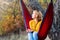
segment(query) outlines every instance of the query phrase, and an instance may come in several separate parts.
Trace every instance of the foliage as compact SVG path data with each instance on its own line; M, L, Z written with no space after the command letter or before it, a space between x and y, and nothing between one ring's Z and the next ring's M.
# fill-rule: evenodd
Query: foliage
M0 35L1 35L12 32L16 30L22 26L24 25L21 13L20 6L18 1L13 1L15 2L10 3L8 7L2 14L3 15L2 18L4 19L0 20Z

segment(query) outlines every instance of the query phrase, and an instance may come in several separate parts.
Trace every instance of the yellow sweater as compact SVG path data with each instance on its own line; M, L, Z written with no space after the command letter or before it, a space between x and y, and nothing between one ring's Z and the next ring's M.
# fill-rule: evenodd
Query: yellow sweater
M37 23L33 20L31 20L30 22L29 20L29 25L31 29L32 30L36 32L38 32L42 22L42 20Z

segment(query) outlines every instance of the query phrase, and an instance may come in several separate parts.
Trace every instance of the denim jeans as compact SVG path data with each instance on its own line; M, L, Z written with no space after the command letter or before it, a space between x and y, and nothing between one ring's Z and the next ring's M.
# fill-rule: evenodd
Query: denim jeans
M28 35L28 40L38 40L38 34L37 36L38 32L29 32Z

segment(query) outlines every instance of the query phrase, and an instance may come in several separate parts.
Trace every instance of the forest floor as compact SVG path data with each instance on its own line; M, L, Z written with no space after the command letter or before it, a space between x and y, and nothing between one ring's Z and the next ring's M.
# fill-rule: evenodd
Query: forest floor
M4 36L0 37L0 40L28 40L27 32L25 31L20 31L20 33L18 34L10 33L12 34L2 37ZM48 36L47 37L45 40L50 40Z

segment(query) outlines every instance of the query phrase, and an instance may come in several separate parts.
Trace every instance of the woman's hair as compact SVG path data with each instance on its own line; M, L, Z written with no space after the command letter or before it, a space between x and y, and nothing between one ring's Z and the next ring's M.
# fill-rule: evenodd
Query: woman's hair
M42 15L41 11L35 10L33 10L37 13L35 14L39 16L37 16L38 21L42 20Z
M38 15L37 19L40 20L42 20L43 16L41 12L42 11L38 11Z

